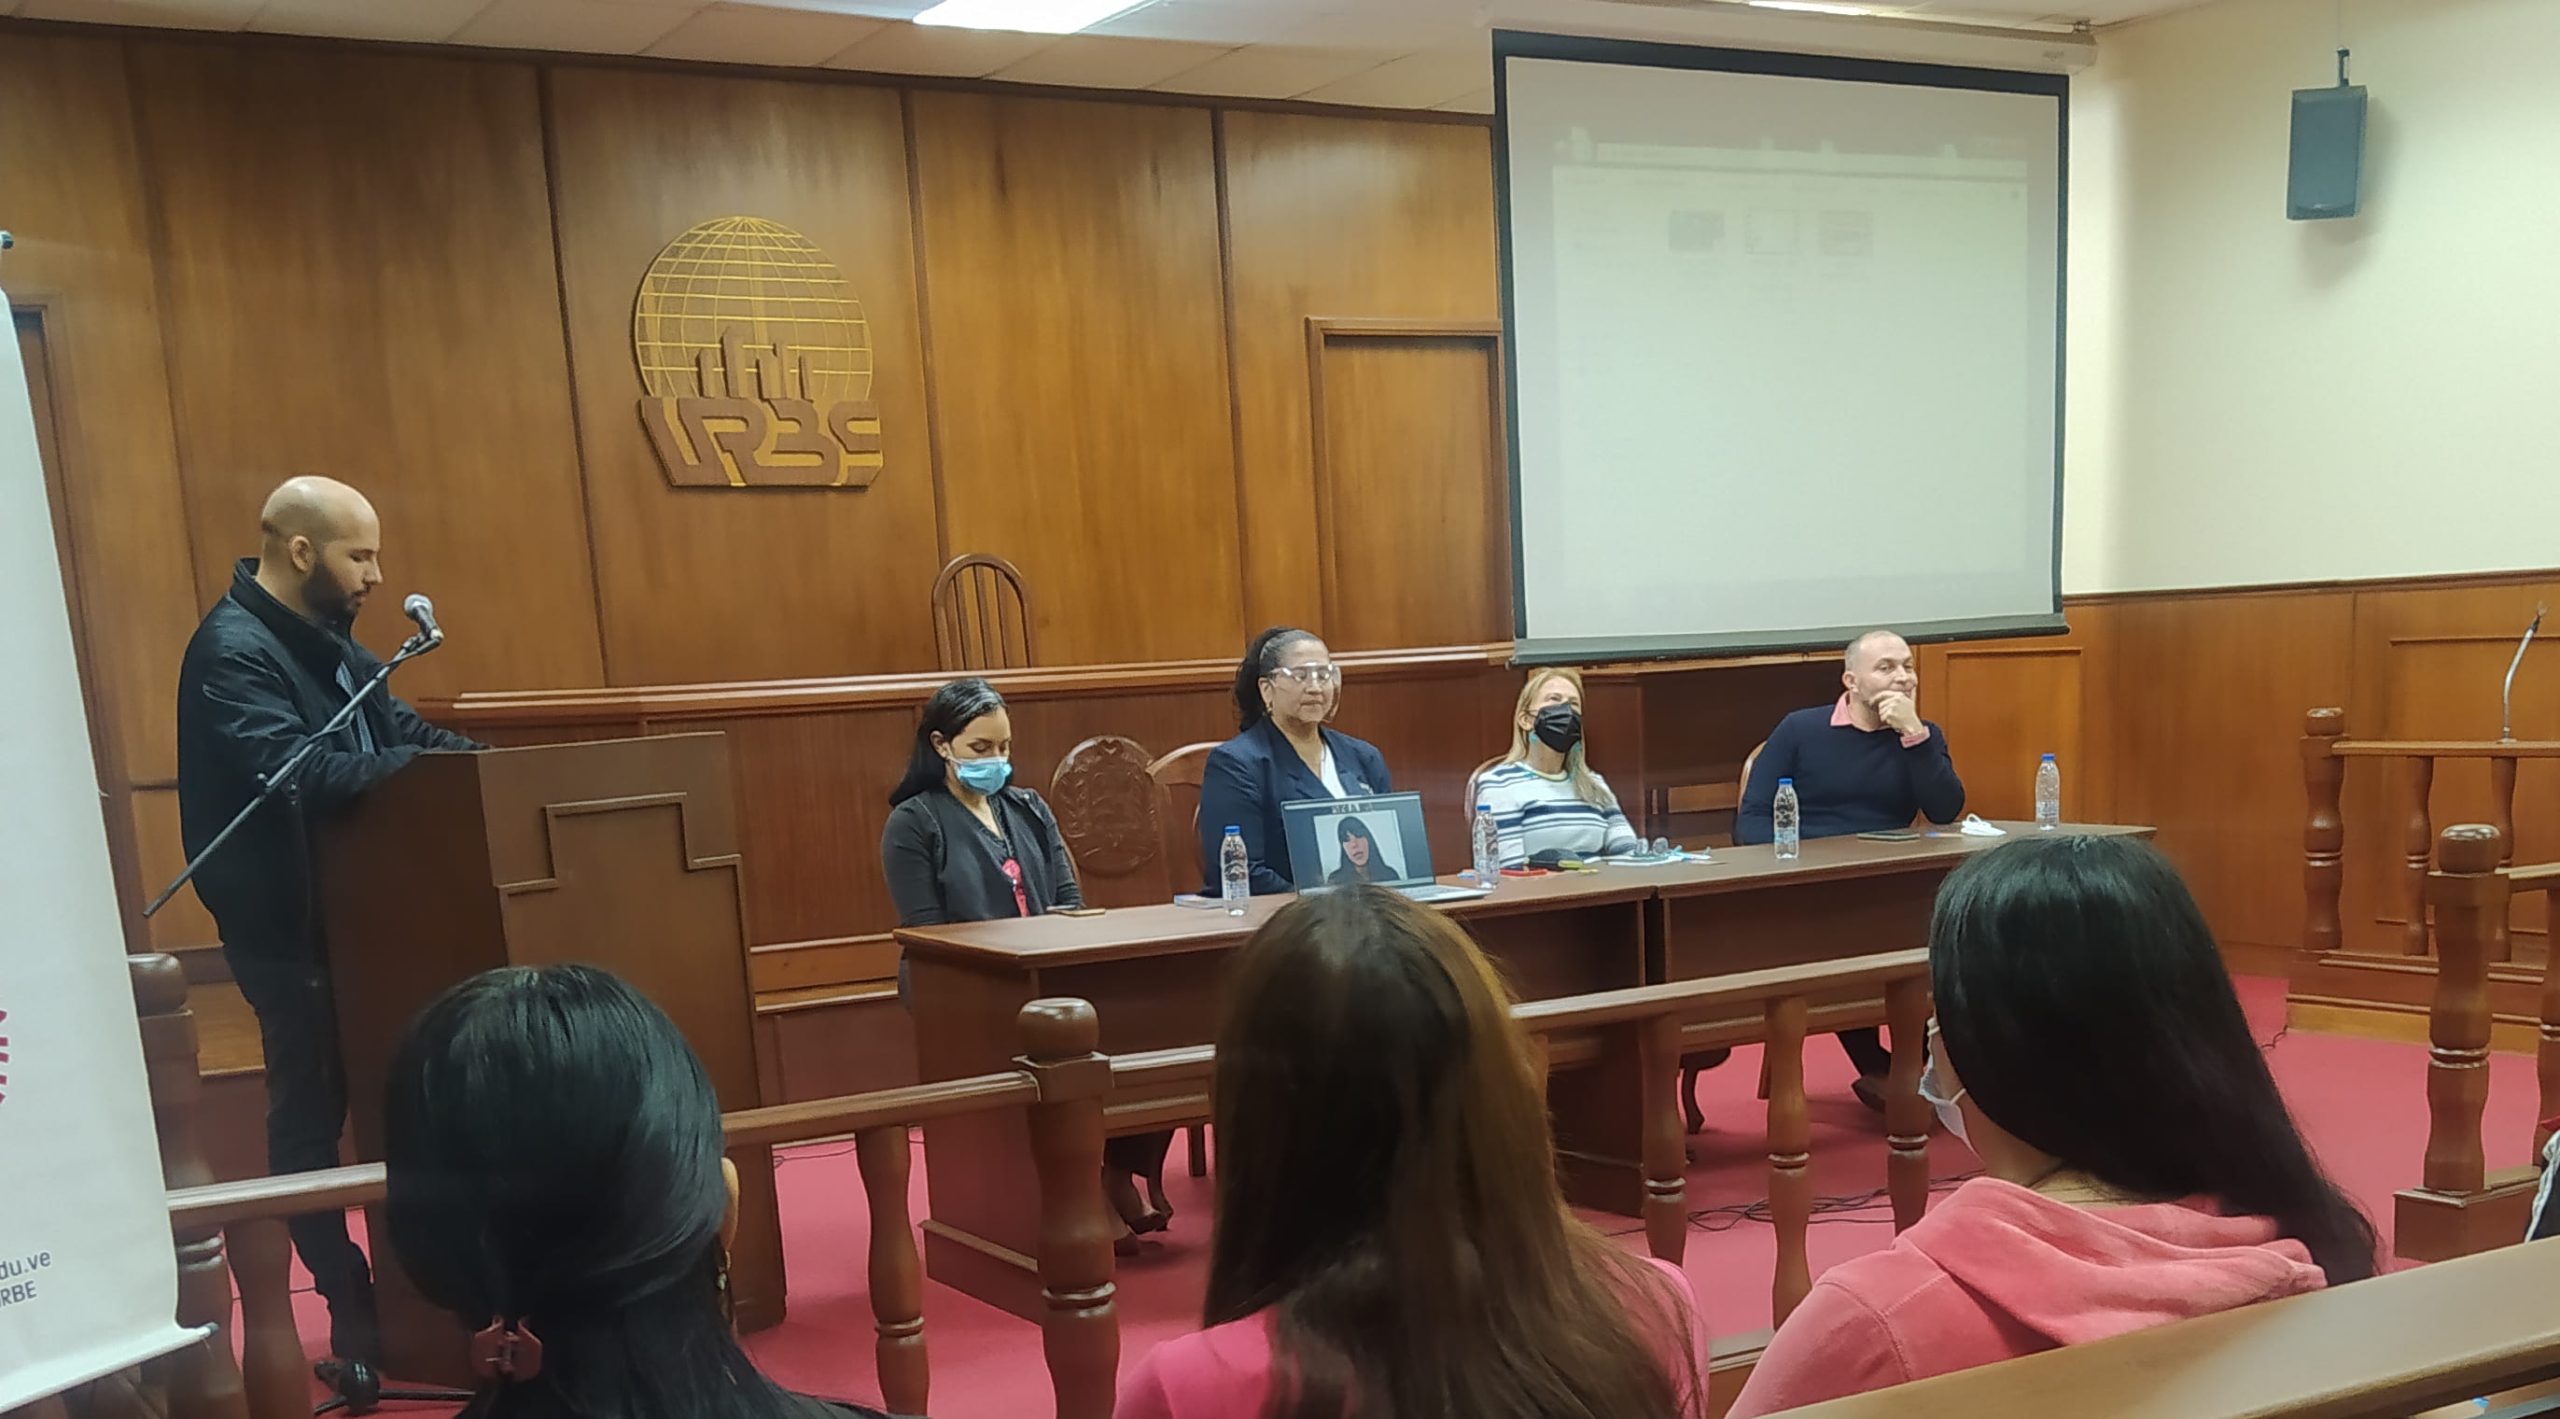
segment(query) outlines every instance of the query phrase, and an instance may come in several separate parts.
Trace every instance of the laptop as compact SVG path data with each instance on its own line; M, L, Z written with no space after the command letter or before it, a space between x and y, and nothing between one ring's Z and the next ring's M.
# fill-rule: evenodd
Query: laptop
M1419 793L1408 792L1348 798L1296 801L1282 806L1292 880L1301 893L1366 882L1396 890L1419 902L1446 902L1489 895L1490 887L1435 883Z

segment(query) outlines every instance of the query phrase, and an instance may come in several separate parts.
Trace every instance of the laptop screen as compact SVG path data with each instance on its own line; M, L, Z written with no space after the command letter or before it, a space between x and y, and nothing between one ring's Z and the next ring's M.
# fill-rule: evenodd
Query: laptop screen
M1293 884L1301 891L1364 882L1380 885L1417 885L1431 882L1433 873L1419 794L1410 792L1362 797L1298 801L1282 805Z

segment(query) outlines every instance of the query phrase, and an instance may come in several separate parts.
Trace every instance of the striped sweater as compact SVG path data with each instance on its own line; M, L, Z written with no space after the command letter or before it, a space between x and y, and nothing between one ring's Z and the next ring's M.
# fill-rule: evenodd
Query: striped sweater
M1500 835L1500 866L1518 868L1540 853L1552 852L1574 857L1639 850L1642 845L1604 782L1593 776L1611 800L1606 808L1585 802L1575 794L1572 783L1564 777L1548 777L1517 760L1487 769L1477 781L1477 800L1492 809Z

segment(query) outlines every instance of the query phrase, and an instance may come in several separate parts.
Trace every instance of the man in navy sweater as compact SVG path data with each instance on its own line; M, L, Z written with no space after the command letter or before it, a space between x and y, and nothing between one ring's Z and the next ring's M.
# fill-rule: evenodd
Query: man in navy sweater
M1735 815L1735 842L1754 845L1772 841L1772 806L1780 778L1792 779L1799 805L1801 835L1806 839L1907 828L1920 815L1939 825L1955 821L1964 811L1965 794L1941 729L1917 715L1917 669L1909 643L1892 631L1874 630L1851 642L1844 653L1843 694L1834 704L1794 712L1780 722L1759 754ZM1854 1087L1859 1099L1880 1110L1890 1058L1877 1029L1843 1031L1837 1036L1861 1075Z

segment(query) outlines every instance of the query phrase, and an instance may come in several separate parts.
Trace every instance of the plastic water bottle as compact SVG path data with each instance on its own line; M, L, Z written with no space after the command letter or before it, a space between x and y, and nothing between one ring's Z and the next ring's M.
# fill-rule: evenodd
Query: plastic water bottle
M2037 771L2035 781L2035 815L2038 828L2044 831L2055 831L2061 824L2061 780L2056 756L2052 753L2044 753Z
M1472 820L1472 839L1473 875L1479 885L1490 888L1499 882L1500 845L1498 824L1488 804L1480 802L1476 805Z
M1781 777L1772 806L1773 841L1776 860L1789 861L1800 858L1800 828L1798 799L1791 778Z
M1250 893L1250 875L1249 856L1238 826L1230 825L1225 828L1220 853L1222 896L1228 915L1238 917L1245 916Z

